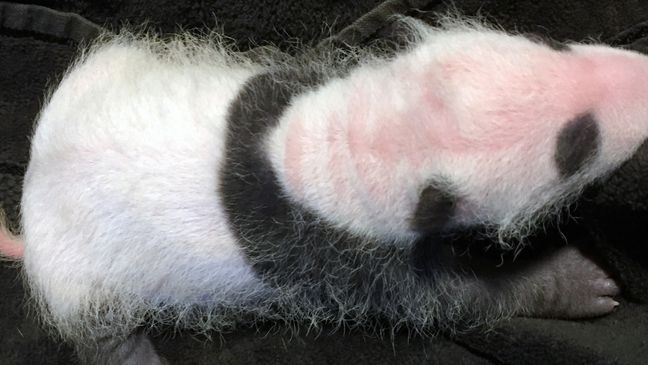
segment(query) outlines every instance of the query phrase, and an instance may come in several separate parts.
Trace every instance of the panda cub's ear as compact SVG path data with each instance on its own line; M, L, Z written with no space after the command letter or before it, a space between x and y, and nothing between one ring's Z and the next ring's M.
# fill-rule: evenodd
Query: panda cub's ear
M595 157L600 145L600 135L598 123L593 113L585 113L569 121L562 129L558 135L555 154L555 162L561 177L567 178L578 172L581 168Z
M420 194L418 202L412 218L412 229L421 234L426 235L436 233L443 231L454 215L458 198L447 189L442 187L438 184L431 183L424 188Z

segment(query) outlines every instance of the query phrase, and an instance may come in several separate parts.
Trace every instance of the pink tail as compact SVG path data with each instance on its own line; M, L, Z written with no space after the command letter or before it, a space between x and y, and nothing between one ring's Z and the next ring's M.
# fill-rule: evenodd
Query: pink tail
M4 222L4 217L0 210L0 259L4 258L10 260L18 261L22 259L24 250L24 246L21 240L10 233L6 226Z

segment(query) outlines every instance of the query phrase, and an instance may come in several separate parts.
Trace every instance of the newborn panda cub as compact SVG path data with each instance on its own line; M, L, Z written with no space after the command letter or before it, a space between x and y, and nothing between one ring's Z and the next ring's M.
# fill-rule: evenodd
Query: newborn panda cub
M642 97L648 90L648 57L599 45L552 46L523 37L456 20L437 28L411 20L402 20L410 30L409 43L399 52L381 55L373 50L338 51L320 49L294 57L247 58L211 43L183 39L168 43L126 36L100 41L70 69L41 112L32 141L31 158L24 184L21 237L1 239L6 255L22 256L25 278L46 324L75 346L84 362L106 364L162 363L142 328L154 323L206 331L261 319L360 326L375 317L420 331L459 331L513 315L577 318L602 315L613 311L618 287L604 271L574 248L566 247L535 262L510 271L493 268L483 275L452 252L446 236L480 226L504 244L528 234L533 225L568 204L587 185L625 162L648 136L648 105Z

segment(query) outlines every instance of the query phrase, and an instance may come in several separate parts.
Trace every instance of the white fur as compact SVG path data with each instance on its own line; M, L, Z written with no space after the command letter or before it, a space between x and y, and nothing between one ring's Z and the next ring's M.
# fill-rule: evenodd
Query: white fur
M44 302L57 325L64 326L102 299L118 297L128 306L130 301L169 306L193 304L226 305L243 301L262 290L263 286L251 271L226 224L219 192L219 172L223 162L227 107L246 79L257 72L255 67L243 64L225 65L220 54L212 51L210 62L181 63L183 54L176 60L163 60L143 43L114 41L93 52L66 76L41 114L32 142L31 160L25 179L22 207L25 247L24 265L33 291Z

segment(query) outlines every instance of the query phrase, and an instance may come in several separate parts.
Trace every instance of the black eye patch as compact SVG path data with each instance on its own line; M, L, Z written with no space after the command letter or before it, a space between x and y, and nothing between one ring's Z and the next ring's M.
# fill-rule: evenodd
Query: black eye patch
M596 119L592 113L583 114L568 122L559 133L557 140L555 159L558 170L562 178L566 178L574 174L586 164L598 151L600 143L600 134L598 124Z

